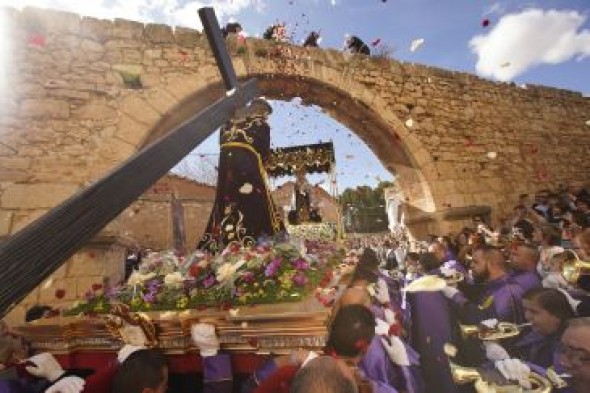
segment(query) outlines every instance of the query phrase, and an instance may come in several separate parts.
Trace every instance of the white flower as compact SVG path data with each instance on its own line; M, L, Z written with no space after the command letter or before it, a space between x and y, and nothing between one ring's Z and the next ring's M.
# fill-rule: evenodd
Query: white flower
M164 278L164 283L168 285L178 285L183 283L184 281L183 277L181 273L177 271L177 272L167 274Z
M157 276L154 272L143 274L137 272L133 272L131 276L129 278L127 282L128 285L132 286L140 284L153 278Z
M253 188L252 184L248 183L244 183L244 184L239 190L240 193L243 194L248 194L252 193L253 189Z
M221 283L225 282L233 278L233 276L235 273L237 269L235 266L230 263L225 263L217 270L216 279Z

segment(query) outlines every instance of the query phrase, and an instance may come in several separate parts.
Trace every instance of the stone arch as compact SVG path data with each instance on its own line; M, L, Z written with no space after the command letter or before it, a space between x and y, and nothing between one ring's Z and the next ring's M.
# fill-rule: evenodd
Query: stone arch
M247 77L256 77L259 81L261 95L270 99L287 100L300 96L304 104L314 104L320 106L326 113L352 130L365 142L387 169L397 176L397 181L409 206L421 212L434 212L435 205L427 178L420 167L433 161L429 153L398 118L387 111L387 104L379 97L356 97L334 84L308 77L270 74L252 74ZM154 141L224 94L222 87L218 80L181 98L153 127L146 127L138 134L139 148ZM363 86L350 82L351 91L363 91Z

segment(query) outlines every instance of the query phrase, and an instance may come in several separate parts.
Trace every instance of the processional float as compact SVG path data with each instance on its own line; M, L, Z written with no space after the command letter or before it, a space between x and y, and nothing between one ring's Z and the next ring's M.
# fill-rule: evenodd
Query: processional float
M0 311L3 317L30 292L40 284L177 163L250 101L258 95L257 80L251 79L239 84L217 20L213 8L200 8L199 15L206 35L217 63L227 94L167 134L135 154L104 177L59 205L4 242L0 247ZM123 342L143 342L151 346L159 346L167 352L180 354L196 350L190 342L190 324L199 321L215 321L222 346L226 350L237 352L275 353L301 347L320 348L324 345L327 309L311 297L300 302L283 305L271 304L243 310L239 315L229 315L227 311L213 310L185 310L181 312L155 312L143 314L132 313L123 305L115 307L107 318L61 317L36 321L19 329L31 342L34 349L70 355L88 352L115 352ZM72 362L70 356L64 362Z

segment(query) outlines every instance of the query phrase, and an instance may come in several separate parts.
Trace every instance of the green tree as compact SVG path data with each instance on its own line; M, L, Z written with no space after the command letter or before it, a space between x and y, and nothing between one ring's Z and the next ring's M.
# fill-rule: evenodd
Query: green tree
M392 182L381 181L374 189L368 186L361 186L354 188L348 188L344 190L340 197L340 201L345 222L344 222L346 231L351 232L373 233L387 231L387 217L385 209L384 189L393 186Z

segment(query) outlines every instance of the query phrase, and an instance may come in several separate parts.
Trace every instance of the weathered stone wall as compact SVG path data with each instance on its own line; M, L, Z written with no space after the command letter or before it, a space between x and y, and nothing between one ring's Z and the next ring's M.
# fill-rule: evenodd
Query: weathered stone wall
M318 186L312 187L311 196L312 204L318 207L321 217L324 222L328 222L337 223L339 220L338 204L336 200L328 194L325 190ZM294 190L294 182L287 182L277 188L271 193L280 211L284 211L284 206L292 206L292 198Z
M133 240L136 245L154 250L167 250L173 246L173 227L171 209L172 196L176 195L184 209L184 214L186 237L186 245L189 250L194 248L198 240L204 233L215 198L215 187L203 184L180 177L168 175L161 179L119 216L118 221L118 227L125 237Z
M243 48L231 40L235 68L240 77L259 76L262 93L269 98L288 99L300 95L304 102L319 104L329 114L358 133L388 168L397 174L409 206L420 212L430 212L470 205L490 205L498 215L513 204L518 194L563 182L586 181L590 170L588 128L585 124L590 112L590 101L577 93L532 85L525 89L509 84L492 83L472 75L417 65L346 55L336 51L291 47L286 55L277 55L277 44L251 38ZM0 91L0 234L10 235L80 188L97 179L146 144L166 132L221 95L218 72L204 37L194 30L120 20L106 21L60 12L26 8L22 12L3 10L5 30L12 45L7 84ZM498 152L494 160L485 155L490 151Z

